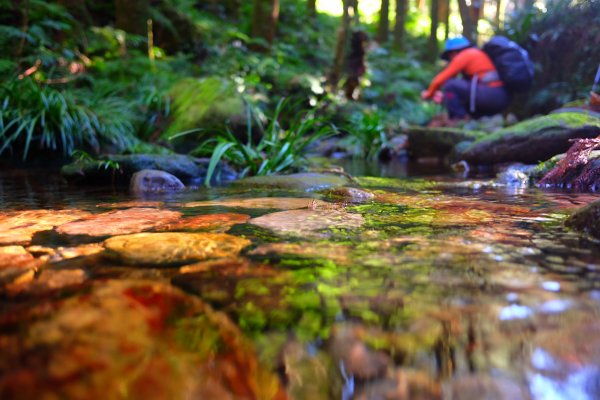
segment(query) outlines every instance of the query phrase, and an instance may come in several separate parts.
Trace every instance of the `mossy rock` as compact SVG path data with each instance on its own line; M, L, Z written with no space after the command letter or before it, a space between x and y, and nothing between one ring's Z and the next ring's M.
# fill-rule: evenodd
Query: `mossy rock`
M600 239L600 201L596 201L576 211L565 221L565 225L573 230L587 234L597 239Z
M462 130L462 129L441 127L435 128L411 127L404 132L408 135L409 154L412 158L431 157L444 157L450 155L457 144L467 141L472 142L486 136L486 132Z
M600 118L583 113L565 112L534 118L500 130L476 141L457 156L459 158L475 165L488 165L506 162L519 162L530 164L550 159L553 156L566 152L572 144L571 139L584 138L593 138L600 135Z
M299 173L287 175L281 175L259 176L247 178L235 182L235 185L251 188L284 189L287 190L309 192L346 186L352 184L346 176L340 175L308 172L306 173Z
M175 134L197 128L212 129L224 129L227 124L245 124L246 119L244 102L242 95L238 93L235 83L218 77L213 76L201 79L187 78L181 80L174 84L169 92L173 100L173 121L163 135L164 138L169 138Z

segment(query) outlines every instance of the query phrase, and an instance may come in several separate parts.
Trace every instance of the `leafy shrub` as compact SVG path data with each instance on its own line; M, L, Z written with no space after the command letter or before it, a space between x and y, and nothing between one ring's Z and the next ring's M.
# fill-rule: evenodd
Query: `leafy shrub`
M336 130L333 126L326 124L324 120L317 118L310 112L300 115L290 122L288 127L284 128L279 120L280 116L289 105L286 101L280 100L273 115L265 126L258 116L259 112L247 104L247 136L245 140L238 138L229 129L215 131L213 135L202 142L191 154L201 156L211 155L209 166L205 183L208 186L217 165L221 159L225 159L233 165L241 169L241 176L268 175L283 172L294 167L301 167L305 161L303 153L309 146L318 140L334 134ZM252 118L262 135L256 144L252 141Z
M76 147L83 146L98 151L101 145L110 145L120 148L124 148L136 141L133 135L134 128L128 113L130 109L122 99L88 91L62 91L40 84L30 77L20 80L13 80L0 85L0 155L6 151L21 151L23 160L27 158L31 147L35 145L40 149L61 150L63 155L69 156Z

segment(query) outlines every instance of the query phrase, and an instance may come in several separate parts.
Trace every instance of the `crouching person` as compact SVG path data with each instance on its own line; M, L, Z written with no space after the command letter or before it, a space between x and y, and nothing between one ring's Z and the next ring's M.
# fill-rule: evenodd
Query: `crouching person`
M443 102L448 112L448 117L452 120L458 120L493 115L503 112L510 104L511 97L500 78L492 61L484 51L472 46L466 38L460 36L446 41L441 57L449 63L432 81L427 90L420 93L423 99ZM463 78L455 78L459 74L463 74Z

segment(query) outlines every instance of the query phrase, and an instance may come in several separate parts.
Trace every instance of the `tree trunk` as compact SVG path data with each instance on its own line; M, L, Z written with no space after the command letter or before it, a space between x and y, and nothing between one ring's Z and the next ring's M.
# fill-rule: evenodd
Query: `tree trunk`
M428 47L429 59L434 62L437 58L439 49L438 48L437 31L439 24L439 0L431 0L431 26Z
M461 17L463 28L463 36L468 39L472 41L474 38L474 29L473 22L471 18L469 7L466 3L466 0L458 0L459 10Z
M147 26L147 20L149 16L149 0L115 0L116 28L121 29L129 33L146 36Z
M254 49L259 50L267 50L272 45L276 30L277 23L279 16L279 0L254 0L252 27L251 33L253 38L262 39L266 42L267 46L254 46Z
M329 88L332 93L336 92L340 80L345 60L345 51L348 34L350 29L351 19L349 11L351 0L342 0L343 4L343 15L341 25L338 31L337 37L337 41L332 71L329 77Z
M351 8L352 10L353 23L357 26L360 24L360 17L358 0L349 0L347 7Z
M380 18L378 27L378 31L377 38L378 42L382 44L388 42L389 32L389 0L382 0L381 5L379 18Z
M440 17L444 24L444 38L446 41L449 37L449 32L450 10L450 0L442 0L440 4Z
M75 19L76 21L84 26L91 26L93 23L92 17L87 7L85 0L59 0L58 4L62 5Z
M316 0L308 0L307 3L307 14L310 19L312 19L316 18L317 15Z
M407 14L407 0L396 0L396 14L394 30L394 44L396 48L402 50L404 47L405 27L405 23Z
M502 12L503 10L502 6L504 1L500 0L496 0L496 6L495 21L495 25L497 29L502 29L501 25L503 20Z

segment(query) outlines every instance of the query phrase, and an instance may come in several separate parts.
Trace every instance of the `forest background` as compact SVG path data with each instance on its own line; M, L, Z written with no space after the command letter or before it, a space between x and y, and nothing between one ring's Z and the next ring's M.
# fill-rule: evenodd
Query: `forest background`
M288 0L221 1L167 0L122 0L99 2L84 0L0 0L0 164L25 166L60 165L74 159L92 159L108 154L167 154L180 153L224 159L247 175L262 175L303 167L303 151L326 136L338 135L353 156L375 158L404 127L425 124L442 108L420 100L419 93L441 67L438 55L444 39L461 33L480 45L494 34L506 35L528 50L536 66L534 89L514 100L511 112L521 120L587 97L600 59L600 2L596 0L456 0L346 0L342 1ZM363 49L366 64L357 62ZM347 86L359 76L356 88Z

